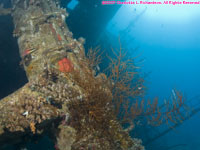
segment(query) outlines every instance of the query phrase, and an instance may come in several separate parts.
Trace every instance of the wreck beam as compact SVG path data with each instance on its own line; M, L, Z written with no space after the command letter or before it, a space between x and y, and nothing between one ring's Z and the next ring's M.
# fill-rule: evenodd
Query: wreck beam
M133 150L135 149L140 150L144 149L141 145L139 140L132 140L127 133L122 128L116 120L115 117L111 118L112 115L102 115L101 118L94 114L95 109L86 111L87 107L91 108L95 102L102 107L105 104L101 111L109 111L106 101L112 99L112 94L105 83L105 75L101 75L95 76L94 72L89 66L88 60L85 56L84 47L83 48L84 38L78 40L74 39L66 24L65 19L68 15L65 9L59 7L59 2L51 0L12 0L13 7L11 11L15 28L12 36L18 37L19 52L22 59L21 63L25 70L29 82L23 87L12 94L4 98L0 102L0 147L5 144L16 143L20 142L26 136L40 135L46 133L52 133L57 146L60 150L68 150L72 149L76 150L82 148L88 149L90 147L107 150L119 148L126 150L128 149ZM96 99L92 94L96 92L102 102L94 101L90 104L89 98ZM77 122L82 125L86 133L81 130L77 131L78 126L72 126ZM77 115L83 115L78 112L78 109L87 116L81 116L83 120L77 120ZM71 102L72 111L70 112L67 104ZM106 129L100 122L106 120ZM87 123L88 117L95 126ZM90 105L85 108L81 103ZM79 136L80 132L84 135ZM76 106L77 110L72 107ZM96 120L92 119L96 116ZM105 135L102 131L106 133Z

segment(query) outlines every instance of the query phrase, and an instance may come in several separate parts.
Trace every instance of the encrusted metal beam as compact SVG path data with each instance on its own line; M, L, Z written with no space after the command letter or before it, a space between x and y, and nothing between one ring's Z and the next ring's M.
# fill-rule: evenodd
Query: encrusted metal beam
M36 134L53 133L55 137L56 147L61 150L80 149L89 149L90 147L98 149L113 149L117 148L134 150L143 149L139 140L132 140L128 135L121 127L114 117L112 119L109 114L97 116L94 103L97 103L97 106L106 106L99 112L109 112L106 102L112 99L112 94L105 83L105 75L100 74L95 77L94 71L89 67L90 65L86 58L83 45L85 39L81 38L78 40L74 39L66 24L65 19L68 15L65 9L59 7L59 2L51 0L12 0L13 7L11 11L15 28L13 35L18 38L18 43L22 60L22 64L26 72L29 82L20 89L12 94L6 97L0 101L0 145L19 142L24 136L28 136ZM103 101L93 101L90 103L90 99L98 99ZM68 107L67 103L71 103L70 108ZM92 124L87 123L88 119ZM101 122L107 122L103 125ZM84 127L79 129L79 126Z

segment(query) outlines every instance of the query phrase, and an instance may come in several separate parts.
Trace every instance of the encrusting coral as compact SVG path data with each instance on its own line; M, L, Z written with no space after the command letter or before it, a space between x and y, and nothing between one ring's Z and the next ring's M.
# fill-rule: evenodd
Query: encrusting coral
M86 58L83 44L85 39L81 38L79 40L73 39L72 34L69 30L65 22L65 17L68 15L64 9L60 8L56 2L43 0L34 0L31 4L24 0L12 1L13 9L12 11L13 21L15 25L14 36L18 37L18 42L23 65L29 81L25 86L0 101L0 147L6 144L19 142L23 140L36 135L47 134L54 140L57 148L61 150L68 149L76 150L80 149L91 150L89 149L109 150L118 149L123 150L136 148L140 149L145 149L139 143L135 144L126 131L124 131L114 115L112 102L113 94L109 87L108 79L104 73L95 73L94 68L97 58L93 57L95 61L92 65L90 60Z

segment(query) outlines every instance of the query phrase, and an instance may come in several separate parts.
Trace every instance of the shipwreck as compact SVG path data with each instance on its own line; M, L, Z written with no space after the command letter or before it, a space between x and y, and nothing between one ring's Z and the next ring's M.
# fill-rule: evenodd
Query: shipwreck
M29 82L12 94L4 98L0 102L0 148L2 149L5 145L12 144L16 144L30 137L46 134L54 140L55 144L55 149L64 150L116 150L142 150L145 148L141 145L141 141L137 139L133 139L129 136L128 132L123 129L113 114L112 105L113 94L110 88L110 84L105 73L96 74L93 69L91 61L85 56L84 43L84 38L74 39L72 34L69 30L65 19L68 15L66 9L60 8L59 1L53 0L12 0L12 8L6 10L1 6L0 15L6 15L11 14L15 28L12 35L18 38L19 51L22 61L21 61L27 76Z

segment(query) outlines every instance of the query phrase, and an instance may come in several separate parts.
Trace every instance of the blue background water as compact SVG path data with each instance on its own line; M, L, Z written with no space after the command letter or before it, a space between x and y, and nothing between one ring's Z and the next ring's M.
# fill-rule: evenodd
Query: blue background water
M151 73L146 80L146 85L148 89L146 97L152 98L158 96L162 104L164 98L168 98L174 88L182 91L188 99L196 95L200 94L200 52L200 20L199 22L200 14L200 6L171 6L158 6L152 5L140 6L126 6L124 5L110 22L107 28L107 31L117 36L119 34L123 35L123 40L127 40L130 48L139 47L139 50L146 61L142 63L142 71L146 72L150 71ZM199 129L200 123L199 119L200 115L198 114L189 120L184 122L181 127L180 127L161 138L157 141L147 148L156 150L156 144L159 149L163 149L169 146L179 144L187 144L173 149L186 150L200 150L200 131Z

